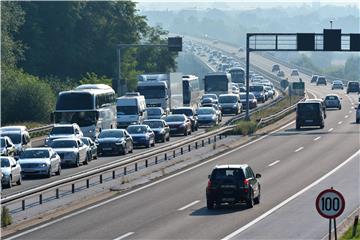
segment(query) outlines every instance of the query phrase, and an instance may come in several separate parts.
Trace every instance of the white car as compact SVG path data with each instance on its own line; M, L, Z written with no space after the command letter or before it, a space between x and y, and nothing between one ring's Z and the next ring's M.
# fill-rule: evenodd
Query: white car
M324 101L325 107L328 108L339 108L337 109L341 110L341 99L338 95L334 94L329 94L325 97Z
M46 146L50 146L53 140L60 138L72 138L77 137L75 138L80 138L84 136L78 124L74 123L72 124L55 124L53 128L46 139L45 140L45 144Z
M29 148L22 152L18 161L20 163L22 176L33 175L44 175L49 178L50 178L54 172L56 175L60 175L61 171L60 156L51 148Z
M11 188L13 183L16 183L17 185L21 185L21 180L22 182L21 175L21 167L19 163L12 157L6 156L8 157L1 157L1 171L2 175L1 180L1 184L6 187Z
M91 158L88 153L88 148L86 144L84 144L82 140L77 138L59 138L61 139L56 139L52 141L51 145L50 145L59 156L60 156L62 165L71 165L76 167L80 167L80 162L84 164L88 164L88 163L91 159Z

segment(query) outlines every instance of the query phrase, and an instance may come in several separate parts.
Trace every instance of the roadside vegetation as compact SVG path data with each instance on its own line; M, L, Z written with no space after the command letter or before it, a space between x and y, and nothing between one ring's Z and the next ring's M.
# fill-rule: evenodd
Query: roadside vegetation
M1 210L1 227L5 227L11 224L12 222L12 218L10 214L9 209L6 207L2 207Z
M355 236L352 236L353 232L353 226L351 226L341 238L341 240L360 240L360 221L357 225Z
M100 83L112 85L112 81L116 76L116 45L120 43L133 43L148 42L156 44L165 43L167 32L159 27L150 27L145 17L139 14L135 2L128 1L102 2L1 2L1 105L1 125L20 123L35 122L41 124L50 123L50 114L54 109L57 94L61 91L68 90L80 84L89 83ZM146 72L166 72L175 69L175 54L170 52L165 48L130 48L122 50L122 78L126 81L129 90L134 90L136 83L136 75Z

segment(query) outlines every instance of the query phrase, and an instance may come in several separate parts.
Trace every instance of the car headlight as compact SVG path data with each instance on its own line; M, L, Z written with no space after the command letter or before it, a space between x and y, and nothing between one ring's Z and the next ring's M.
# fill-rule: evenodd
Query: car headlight
M121 140L115 143L117 145L123 145L124 144L124 140Z
M216 120L215 119L218 117L216 115L212 115L212 119Z
M160 134L165 134L165 130L163 128L160 132Z
M237 104L235 104L234 103L233 108L236 108L237 106Z
M39 167L45 167L49 166L45 163L41 163L40 165L39 163Z

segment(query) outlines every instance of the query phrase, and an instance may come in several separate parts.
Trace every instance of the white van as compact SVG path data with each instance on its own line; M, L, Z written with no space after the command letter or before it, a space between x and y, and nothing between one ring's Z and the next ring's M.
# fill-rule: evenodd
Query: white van
M130 125L133 124L141 124L146 118L146 104L144 96L143 96L138 93L129 93L124 96L120 97L116 99L117 109L117 128L125 128Z

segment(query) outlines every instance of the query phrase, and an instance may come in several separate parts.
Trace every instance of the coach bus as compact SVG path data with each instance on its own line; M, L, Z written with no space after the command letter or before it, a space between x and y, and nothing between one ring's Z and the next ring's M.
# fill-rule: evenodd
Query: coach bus
M232 82L236 83L240 83L245 84L245 70L243 68L239 67L233 67L229 69L229 73L231 74Z
M116 128L116 98L115 91L110 87L104 84L85 84L79 86L73 90L60 92L57 99L56 108L52 116L54 123L77 123L80 127L85 136L95 139L100 132L104 129Z
M214 72L212 73L208 73L204 78L204 93L206 94L211 93L216 94L219 96L221 94L231 94L232 92L232 84L231 76L229 73L223 72Z
M186 106L191 106L195 105L199 103L200 99L203 94L203 90L200 89L200 82L198 77L194 75L183 75L182 78L182 85L183 105Z

